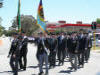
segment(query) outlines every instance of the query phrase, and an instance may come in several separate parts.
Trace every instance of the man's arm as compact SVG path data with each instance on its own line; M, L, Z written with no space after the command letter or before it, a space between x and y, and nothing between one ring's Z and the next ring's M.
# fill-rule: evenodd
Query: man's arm
M7 57L10 57L11 53L12 55L13 49L13 44L11 44L11 46Z

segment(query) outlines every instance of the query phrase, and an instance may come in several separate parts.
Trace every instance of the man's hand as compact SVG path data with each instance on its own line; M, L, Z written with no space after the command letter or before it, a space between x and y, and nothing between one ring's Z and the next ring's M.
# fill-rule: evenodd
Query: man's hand
M77 49L76 51L75 49L75 53L78 53Z
M6 57L9 58L11 56L9 55Z
M87 48L84 49L87 50Z
M13 57L16 58L16 56L17 55L13 54Z

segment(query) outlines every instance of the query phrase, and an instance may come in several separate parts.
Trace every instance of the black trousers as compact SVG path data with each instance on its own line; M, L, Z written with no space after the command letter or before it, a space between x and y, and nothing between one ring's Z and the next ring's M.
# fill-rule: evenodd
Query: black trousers
M56 62L56 52L55 51L51 51L49 56L49 60L50 66L55 66Z
M60 49L62 48L58 49L58 57L59 63L64 63L65 55L66 54L65 49Z
M19 60L19 64L20 68L26 69L27 61L27 53L23 53L25 54L21 54Z
M83 50L82 52L78 54L78 57L79 65L83 65L84 66L85 52Z
M71 64L72 68L75 68L73 69L77 70L78 58L78 54L73 53L69 53L69 60Z
M18 63L19 57L15 57L15 58L12 56L11 55L10 61L10 65L14 74L12 75L18 75Z
M88 61L90 56L90 48L88 48L85 52L85 61Z

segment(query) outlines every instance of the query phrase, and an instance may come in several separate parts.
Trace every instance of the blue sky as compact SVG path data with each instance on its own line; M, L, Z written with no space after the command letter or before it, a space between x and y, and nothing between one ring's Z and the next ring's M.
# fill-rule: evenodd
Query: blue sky
M45 20L52 22L56 22L60 20L64 20L68 23L76 23L76 21L83 21L83 23L92 23L90 22L97 20L95 19L100 18L100 0L43 0L43 6L44 10ZM11 26L12 25L12 21L15 16L17 15L18 5L18 0L4 0L4 7L2 8L0 8L0 17L2 17L3 21L2 20L2 25L7 28ZM21 0L21 14L28 15L33 15L36 19L37 13L37 7L38 9L39 0Z

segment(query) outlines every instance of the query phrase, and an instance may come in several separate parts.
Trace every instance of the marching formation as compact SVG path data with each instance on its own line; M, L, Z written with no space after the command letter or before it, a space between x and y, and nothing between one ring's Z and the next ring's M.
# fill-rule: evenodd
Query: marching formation
M75 32L68 34L67 34L63 32L59 33L60 34L50 33L49 35L41 33L38 33L40 34L36 37L32 37L35 39L30 39L24 35L26 34L24 33L18 34L14 34L14 41L13 39L12 44L9 52L8 57L11 56L10 59L10 65L12 69L14 75L18 75L18 71L21 70L26 70L27 62L27 52L28 50L27 45L29 41L32 41L37 46L37 50L36 57L38 62L39 70L39 75L50 75L49 73L49 69L52 69L56 67L56 65L61 66L63 66L65 62L64 63L65 58L69 58L68 59L71 65L70 70L75 71L77 71L78 68L83 68L86 61L87 64L90 57L90 50L92 46L92 43L91 36L87 34L89 33L85 33L82 31L78 32L80 33L75 33ZM43 68L45 62L45 73L43 72ZM58 61L58 63L55 62Z

